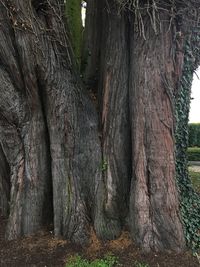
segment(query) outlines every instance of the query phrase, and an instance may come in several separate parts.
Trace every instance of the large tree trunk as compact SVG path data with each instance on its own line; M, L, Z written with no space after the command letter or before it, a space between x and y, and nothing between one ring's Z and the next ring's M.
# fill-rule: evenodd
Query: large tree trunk
M97 127L97 116L89 98L79 88L77 78L73 72L73 67L62 15L63 10L62 1L58 2L50 1L44 4L34 1L31 6L29 1L18 0L1 4L2 15L5 19L1 32L1 56L2 60L1 78L2 84L0 93L4 96L1 101L2 125L3 129L1 137L7 159L11 168L11 204L9 221L7 229L8 238L12 238L35 231L42 225L44 210L50 210L46 202L51 185L50 176L50 166L53 188L54 224L55 236L62 235L78 242L83 242L87 239L89 227L88 222L89 214L88 210L94 210L93 204L95 183L100 177L100 162L101 155ZM11 53L9 64L6 57ZM4 34L9 30L9 35ZM27 21L27 11L29 19ZM48 202L52 201L49 197ZM19 10L16 14L15 10Z
M29 48L31 40L28 35L24 32L27 25L22 26L22 21L15 17L15 10L12 14L12 9L19 5L5 7L1 1L0 6L0 15L3 19L0 30L0 55L1 59L0 72L0 78L1 82L0 91L1 96L0 105L1 115L0 119L1 141L4 152L8 163L10 167L10 181L11 185L10 200L10 211L7 229L7 237L10 239L26 234L34 232L42 226L46 213L45 213L47 202L47 194L49 186L48 180L50 175L49 171L47 154L48 150L47 144L46 131L41 104L38 94L37 78L34 74L34 66L32 63L33 55ZM22 49L25 44L27 49ZM15 23L15 28L12 27Z
M6 236L11 239L24 234L29 234L40 228L50 215L53 207L54 231L56 236L63 236L78 243L88 242L90 228L92 224L99 238L112 239L118 236L125 223L129 223L133 237L140 246L147 250L155 250L169 249L180 250L184 248L184 242L175 177L174 134L174 118L173 101L182 67L182 54L178 55L174 49L173 28L169 28L169 17L163 12L162 16L168 23L161 21L162 31L155 35L149 14L144 15L141 31L142 37L137 31L133 13L119 8L115 1L88 1L90 13L86 23L93 23L92 28L86 30L88 37L86 44L91 45L91 57L85 71L85 77L87 81L99 73L98 93L99 110L98 114L74 70L73 59L63 17L64 11L63 1L59 0L38 1L14 0L0 2L0 14L3 19L0 29L0 138L5 159L10 169L10 213ZM95 44L89 43L93 35Z
M158 250L163 249L170 249L181 250L185 245L181 220L179 210L179 204L175 179L175 157L174 134L174 94L176 93L177 85L177 67L182 67L182 62L174 62L175 59L171 53L171 49L176 49L173 45L173 32L171 28L169 31L169 16L163 12L160 14L161 22L161 33L156 35L151 23L149 15L143 18L142 17L146 36L142 36L142 32L131 31L131 44L130 89L130 107L132 131L132 149L133 153L132 162L132 170L133 170L130 201L130 209L131 227L133 236L139 244L147 250L152 249ZM134 29L133 25L130 29Z

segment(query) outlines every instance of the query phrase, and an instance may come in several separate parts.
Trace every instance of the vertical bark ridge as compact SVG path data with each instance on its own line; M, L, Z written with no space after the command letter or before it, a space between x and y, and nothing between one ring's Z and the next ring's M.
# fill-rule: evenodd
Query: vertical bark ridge
M126 14L119 11L119 6L113 1L109 1L110 5L105 4L103 9L102 24L104 30L102 34L101 48L101 55L99 91L101 106L102 143L102 160L103 184L101 187L104 191L104 198L101 197L102 205L101 204L102 214L102 218L97 217L95 225L98 235L105 239L112 239L118 237L128 211L128 199L131 168L131 145L129 115L128 104L128 60L127 27ZM105 222L99 223L103 219ZM100 198L98 193L96 197Z
M54 197L54 230L56 236L63 235L73 241L80 243L87 242L89 235L89 211L94 210L93 202L95 181L100 175L100 145L97 128L98 122L95 110L87 95L80 89L73 71L70 58L70 52L63 31L64 25L62 21L57 19L49 13L40 24L47 28L55 42L49 42L49 36L43 36L41 42L44 49L43 60L40 60L38 70L40 83L42 84L46 101L45 108L50 139L50 146L52 162L53 193ZM57 11L60 18L61 14Z
M47 166L48 162L47 157L45 128L43 120L43 115L37 93L37 84L34 70L35 64L31 43L32 39L32 32L28 34L27 16L23 22L23 10L24 6L18 2L12 2L8 1L5 5L1 5L1 13L5 18L4 22L1 26L1 40L0 45L1 61L0 67L1 85L0 90L2 95L0 103L1 121L1 141L3 149L10 167L11 179L10 212L7 228L7 238L12 239L22 235L32 233L39 229L43 225L44 221L45 210L49 210L47 205L48 199L48 179L49 175ZM6 57L9 53L10 62ZM16 13L18 7L22 8ZM27 3L24 2L25 8Z

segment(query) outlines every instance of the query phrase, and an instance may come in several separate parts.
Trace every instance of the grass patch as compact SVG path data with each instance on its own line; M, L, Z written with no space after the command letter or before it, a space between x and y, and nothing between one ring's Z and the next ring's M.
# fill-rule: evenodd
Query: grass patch
M196 191L200 193L200 172L195 172L191 170L190 169L189 167L189 175L191 179L193 186Z
M66 265L66 267L109 267L120 266L119 262L118 264L118 260L115 256L108 254L102 259L98 259L91 261L89 261L77 255L77 256L71 258Z
M150 267L148 264L144 263L143 263L136 261L134 265L132 266L137 267Z
M117 257L116 257L111 254L107 254L104 258L100 259L96 259L92 261L89 261L85 259L78 255L75 256L70 258L65 267L113 267L124 266L120 264L119 263ZM132 265L130 262L130 266L135 267L151 267L147 264L142 262L135 261Z

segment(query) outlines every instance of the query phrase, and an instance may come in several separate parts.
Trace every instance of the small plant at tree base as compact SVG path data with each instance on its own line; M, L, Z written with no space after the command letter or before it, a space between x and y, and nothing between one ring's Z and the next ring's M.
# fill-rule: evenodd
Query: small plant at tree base
M120 266L116 257L110 254L108 254L102 259L97 259L91 262L87 260L82 258L81 256L76 256L71 258L66 265L66 267L107 267Z

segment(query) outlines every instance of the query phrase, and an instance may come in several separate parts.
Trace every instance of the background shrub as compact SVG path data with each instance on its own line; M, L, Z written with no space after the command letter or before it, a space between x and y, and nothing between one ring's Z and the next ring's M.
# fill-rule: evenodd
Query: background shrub
M194 146L200 147L200 123L190 123L189 126L189 147L196 147Z
M188 161L200 161L200 147L189 147L187 151L188 155Z

